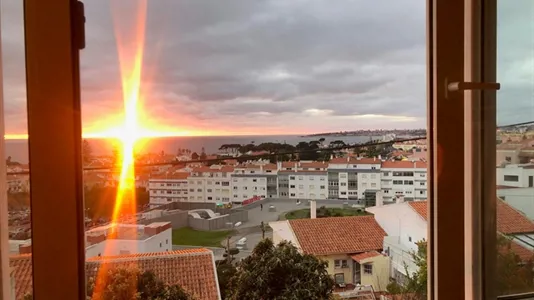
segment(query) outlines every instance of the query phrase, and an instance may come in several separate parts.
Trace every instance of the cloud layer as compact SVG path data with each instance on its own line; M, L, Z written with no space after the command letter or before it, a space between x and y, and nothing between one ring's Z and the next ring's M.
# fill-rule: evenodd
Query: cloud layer
M426 126L425 57L425 0L386 1L338 0L334 4L327 0L224 0L159 0L148 2L145 53L143 68L143 110L148 119L167 128L190 131L228 133L287 133L376 128L416 128ZM87 131L98 130L122 111L119 64L115 31L131 28L135 0L85 0L87 23L87 46L81 55L83 122ZM505 35L501 40L514 49L500 52L499 63L506 66L498 69L504 88L500 95L514 98L522 118L534 119L532 99L534 64L532 18L533 4L520 0L524 5L516 10L517 2L502 9L508 15L502 18L499 31L510 32L522 28L516 36ZM14 133L25 132L25 109L22 7L20 0L4 0L2 10L7 132ZM515 120L519 116L506 108L500 116L500 121ZM516 21L519 13L525 22Z

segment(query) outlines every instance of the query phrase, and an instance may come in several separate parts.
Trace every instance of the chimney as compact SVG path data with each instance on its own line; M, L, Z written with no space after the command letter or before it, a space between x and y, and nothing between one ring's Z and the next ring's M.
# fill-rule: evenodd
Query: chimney
M350 162L350 158L351 157L347 156L347 162Z
M381 191L376 193L376 202L375 206L378 207L384 206L383 205L383 193Z
M316 201L314 200L309 200L310 206L310 217L311 219L315 219L316 217Z
M378 158L380 160L382 160L381 155L379 153Z
M282 168L282 162L278 161L277 164L277 170L281 170Z

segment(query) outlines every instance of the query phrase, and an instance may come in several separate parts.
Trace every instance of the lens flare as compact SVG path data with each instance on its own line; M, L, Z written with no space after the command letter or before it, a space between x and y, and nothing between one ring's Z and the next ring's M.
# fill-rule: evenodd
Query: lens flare
M136 143L142 133L140 131L138 110L141 96L141 80L144 49L147 6L147 0L133 0L125 1L113 0L112 5L112 12L120 66L122 90L124 105L123 123L120 129L118 138L121 142L121 147L119 155L120 175L112 217L112 226L107 230L106 238L120 238L121 231L118 225L124 221L123 217L133 216L135 222L136 207L134 153ZM100 299L107 283L108 266L101 264L96 280L92 299ZM110 250L107 242L102 256L109 255Z

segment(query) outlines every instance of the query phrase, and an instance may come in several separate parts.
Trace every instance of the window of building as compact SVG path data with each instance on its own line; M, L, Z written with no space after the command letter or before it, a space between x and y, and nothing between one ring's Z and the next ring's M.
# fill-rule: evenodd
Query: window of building
M290 176L289 179L291 180L295 180L296 177L294 176Z
M326 186L322 185L321 184L320 189L325 189L325 187Z
M372 275L373 273L373 265L369 263L365 263L367 264L363 264L364 270L364 272L363 273L367 275Z
M517 182L519 181L519 176L515 175L504 175L504 181Z

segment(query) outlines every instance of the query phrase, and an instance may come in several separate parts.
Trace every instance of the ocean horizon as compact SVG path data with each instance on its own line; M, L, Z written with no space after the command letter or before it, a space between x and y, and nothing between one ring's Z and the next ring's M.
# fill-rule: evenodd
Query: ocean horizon
M341 140L347 143L357 143L364 142L378 137L360 136L315 136L311 137L298 135L240 135L236 136L198 136L176 137L162 137L142 139L138 151L141 153L159 153L163 151L166 153L177 153L178 148L185 149L189 149L194 152L200 153L203 147L208 155L217 153L220 146L224 144L247 144L251 143L258 144L268 142L285 143L295 145L302 141L308 142L322 138L325 138L325 143L336 140ZM5 149L6 157L11 156L12 161L23 163L28 163L28 141L24 139L11 139L5 141ZM93 155L99 156L112 154L113 146L116 140L108 138L86 138L91 147Z

